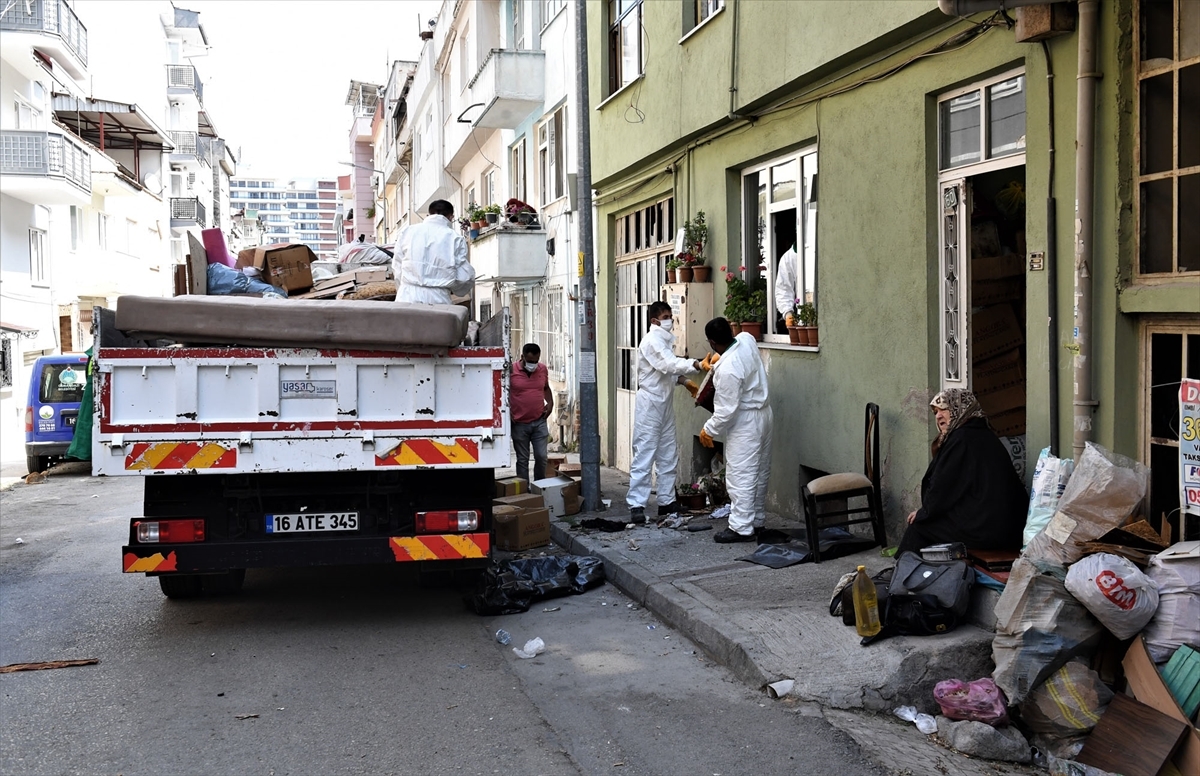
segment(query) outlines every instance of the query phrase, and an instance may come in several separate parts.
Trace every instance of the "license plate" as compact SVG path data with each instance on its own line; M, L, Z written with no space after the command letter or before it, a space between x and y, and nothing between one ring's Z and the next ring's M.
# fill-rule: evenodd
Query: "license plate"
M68 427L74 427L76 424L77 416L68 416L64 415L62 418L64 425Z
M265 531L269 534L281 533L353 531L358 529L358 515L355 511L345 513L309 513L265 515Z

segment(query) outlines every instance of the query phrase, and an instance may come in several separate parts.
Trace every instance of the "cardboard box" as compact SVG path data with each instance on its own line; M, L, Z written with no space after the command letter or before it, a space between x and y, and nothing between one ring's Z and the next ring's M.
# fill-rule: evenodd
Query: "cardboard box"
M993 415L989 414L987 418L998 436L1006 437L1011 436L1019 436L1026 433L1026 409L1024 406Z
M979 402L985 413L990 417L999 415L1026 406L1026 393L1024 384L1019 384L978 397Z
M551 454L547 456L546 478L558 476L560 467L566 463L566 456L559 454Z
M1001 279L1022 276L1024 272L1024 264L1022 256L1015 254L1005 254L1000 256L981 258L973 258L971 262L971 275L972 283L980 281Z
M973 360L982 361L1006 352L1018 347L1024 343L1022 328L1010 304L998 304L973 313L970 320L971 332L971 355Z
M1024 287L1024 277L989 280L973 280L971 288L971 306L980 306L1019 301L1023 295Z
M579 497L579 483L569 477L561 476L536 481L532 483L532 490L543 498L546 506L555 517L561 517L579 512L576 503Z
M301 291L312 287L313 283L311 264L317 259L307 245L299 244L275 244L255 249L255 264L263 273L264 279L271 284L289 291Z
M514 477L496 480L496 497L501 498L507 496L514 496L527 493L529 492L528 484L525 480Z
M1166 715L1191 725L1184 738L1183 742L1173 755L1172 760L1181 774L1200 774L1200 733L1185 715L1156 668L1147 650L1142 636L1138 635L1131 644L1122 662L1130 691L1137 700Z
M506 510L498 514L496 510L493 511L493 527L496 549L511 551L522 550L547 545L550 541L550 514L548 510L544 509L524 509L517 513Z
M972 365L972 391L979 397L1015 386L1026 384L1018 348L993 358Z
M493 506L514 506L526 509L539 509L545 506L542 496L537 494L520 494L520 495L500 497L493 501Z
M558 470L557 475L571 477L577 479L581 477L581 464L573 464L565 463L558 466Z

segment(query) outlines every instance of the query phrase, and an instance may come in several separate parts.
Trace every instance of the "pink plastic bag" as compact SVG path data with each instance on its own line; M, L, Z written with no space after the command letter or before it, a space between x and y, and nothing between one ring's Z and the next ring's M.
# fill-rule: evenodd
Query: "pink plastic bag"
M988 677L967 683L957 679L951 679L940 682L934 687L934 696L942 711L943 715L950 719L979 721L995 727L1007 726L1008 720L1005 701L1002 693L993 680Z

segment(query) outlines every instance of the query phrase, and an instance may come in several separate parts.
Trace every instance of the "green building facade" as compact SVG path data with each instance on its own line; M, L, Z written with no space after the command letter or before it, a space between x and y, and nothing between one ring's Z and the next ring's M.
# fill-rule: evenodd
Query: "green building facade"
M1059 456L1071 457L1073 435L1076 75L1079 32L1075 2L1022 10L1015 29L1003 14L945 15L933 0L612 0L588 3L593 182L596 208L601 453L606 463L628 469L633 389L633 349L646 327L645 306L667 294L663 281L679 227L702 210L707 218L713 283L687 286L692 311L723 312L730 274L760 285L773 298L783 252L794 245L799 279L795 296L818 310L818 346L791 346L775 309L768 310L761 353L767 365L775 424L769 510L798 515L802 479L824 472L862 470L864 404L880 405L884 500L891 540L898 540L905 514L916 507L934 430L927 402L941 387L972 387L1030 475L1039 450L1054 443ZM1104 0L1098 4L1092 316L1093 440L1155 467L1154 516L1178 508L1178 449L1171 440L1180 376L1200 377L1200 110L1200 18L1187 0ZM688 457L706 414L681 390L675 403L684 475L701 473ZM695 342L694 322L678 335ZM1042 30L1043 41L1017 42Z

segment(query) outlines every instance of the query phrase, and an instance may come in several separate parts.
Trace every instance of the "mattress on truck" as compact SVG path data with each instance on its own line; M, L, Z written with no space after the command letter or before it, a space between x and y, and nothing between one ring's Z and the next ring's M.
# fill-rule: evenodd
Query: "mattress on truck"
M361 300L298 300L245 297L188 295L170 298L122 296L118 299L115 325L120 331L146 339L163 338L186 343L258 346L385 350L406 350L461 346L467 332L468 309L455 305L433 305Z

